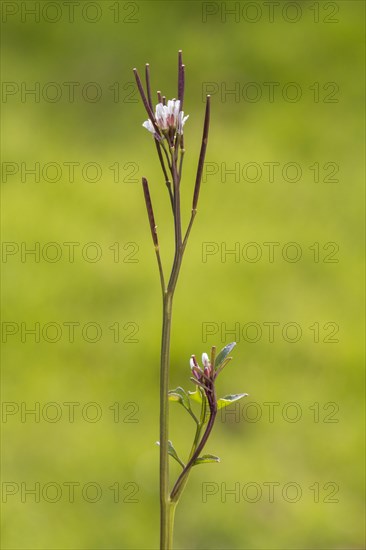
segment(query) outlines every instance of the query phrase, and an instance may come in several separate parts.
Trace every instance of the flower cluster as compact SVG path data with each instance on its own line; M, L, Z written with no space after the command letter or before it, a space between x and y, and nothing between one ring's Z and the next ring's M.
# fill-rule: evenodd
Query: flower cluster
M234 341L223 348L216 357L216 348L214 345L211 349L211 356L209 357L207 353L202 353L202 368L198 364L195 355L192 355L190 359L190 365L193 376L191 380L203 390L208 400L211 411L216 409L217 402L216 404L215 382L216 378L223 369L232 359L229 355L236 344Z
M157 90L157 103L154 110L153 96L152 96L149 64L145 64L145 72L146 90L143 85L137 69L133 69L137 85L147 116L142 125L153 136L158 156L168 191L174 218L176 252L173 266L174 270L181 262L184 251L197 211L202 176L208 140L210 120L210 96L206 96L206 105L203 132L194 188L191 213L191 218L184 236L182 234L180 200L180 187L185 149L184 144L183 128L190 115L185 116L183 111L185 82L185 65L183 64L182 51L178 51L178 82L176 98L168 100L161 92ZM153 240L158 256L158 261L161 282L165 293L165 281L160 258L156 230L147 179L143 177L143 186ZM176 277L170 279L171 283L176 284ZM173 285L170 290L174 291Z
M177 130L178 134L183 134L183 126L190 115L184 116L184 111L180 111L180 103L179 99L170 99L167 106L162 103L158 103L155 109L155 122L162 132L166 132L168 130ZM143 123L143 127L153 134L156 133L154 126L150 119L148 119Z
M170 130L177 131L178 134L183 134L183 126L190 115L184 116L184 111L180 111L180 100L173 99L168 101L167 105L162 103L157 103L155 111L155 122L158 128L164 133ZM143 123L143 127L153 134L156 134L156 130L152 121L149 119Z
M192 355L190 359L190 365L192 373L198 382L203 385L205 384L205 381L212 380L214 379L215 375L214 369L213 369L209 358L207 353L202 353L202 360L203 370L198 364L195 355Z
M209 403L211 410L216 407L216 399L214 383L219 371L215 369L214 357L215 349L214 347L211 354L211 361L207 353L202 354L202 369L198 364L195 355L192 355L190 359L190 365L193 376L191 380L199 386L204 391Z
M249 394L244 393L227 395L218 399L216 395L215 381L221 371L232 359L229 355L237 343L233 342L228 344L216 355L216 346L212 346L210 356L206 353L202 353L202 367L198 363L194 354L190 359L190 364L192 375L191 380L199 387L194 391L186 392L181 386L169 392L169 399L174 402L180 403L195 421L197 426L196 434L190 455L186 465L178 456L171 442L169 454L182 466L183 470L176 482L170 496L173 501L177 500L184 487L184 483L193 465L220 461L219 457L211 454L201 455L213 428L218 411L240 400ZM201 407L200 417L196 416L191 406L191 402L200 403ZM201 432L205 426L204 433Z

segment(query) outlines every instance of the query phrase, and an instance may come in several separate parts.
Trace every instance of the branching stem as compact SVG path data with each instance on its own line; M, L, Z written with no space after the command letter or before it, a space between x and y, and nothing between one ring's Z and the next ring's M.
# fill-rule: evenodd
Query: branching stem
M170 493L169 480L169 457L168 453L169 431L169 395L170 347L173 300L183 257L196 214L208 137L210 114L210 99L207 95L204 126L193 197L191 217L183 240L182 231L180 197L180 185L182 174L184 154L183 126L182 119L162 124L158 115L153 113L150 76L150 68L148 63L145 68L146 95L137 69L134 69L137 87L153 129L156 148L168 191L173 212L175 244L174 258L168 284L165 278L160 254L157 231L147 178L142 178L143 188L151 232L158 264L162 292L163 312L160 369L160 526L160 550L172 550L174 518L176 505L187 481L189 473L205 444L212 429L217 411L210 392L207 398L203 389L199 389L202 393L202 405L200 422L196 418L197 426L196 433L188 462ZM185 84L185 67L182 60L182 51L178 53L178 97L180 104L178 116L183 116L182 110ZM205 431L201 439L201 434L205 421L207 401L210 407L210 417ZM166 106L166 98L158 91L158 101Z

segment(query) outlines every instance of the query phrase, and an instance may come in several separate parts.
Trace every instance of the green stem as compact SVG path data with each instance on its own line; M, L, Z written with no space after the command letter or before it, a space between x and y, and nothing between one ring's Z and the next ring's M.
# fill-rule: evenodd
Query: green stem
M170 499L169 480L169 457L168 453L169 413L169 402L168 398L169 384L170 356L170 338L171 330L173 298L179 274L183 253L181 245L180 206L179 199L179 189L177 185L176 170L173 170L173 179L175 186L174 205L175 217L174 215L175 229L175 253L172 270L167 289L163 294L163 322L161 356L160 391L160 491L161 529L160 546L161 550L171 550L173 542L173 534L174 514L176 503L172 503Z
M195 454L201 437L202 427L203 429L206 414L206 410L207 402L205 395L202 395L202 400L200 420L197 424L195 436L192 446L188 461L190 462L192 458ZM179 486L179 492L172 501L175 505L178 504L180 496L184 490L188 480L190 468L187 472L186 467L183 469L186 474L180 481Z
M163 537L161 541L161 548L169 550L173 549L173 541L174 523L175 511L177 503L173 502L169 502L167 506L165 511L166 513L165 517L164 530L161 531Z
M188 462L186 466L178 478L175 484L171 493L170 497L173 502L177 503L186 485L190 471L194 465L195 461L199 456L203 449L207 441L212 430L217 412L217 410L211 410L210 416L205 432L199 444Z
M166 289L159 254L158 261L163 293L163 321L161 355L160 388L160 528L160 550L169 550L173 549L173 534L175 509L178 499L171 499L169 487L169 458L168 451L169 429L169 402L168 398L170 361L170 341L173 298L185 249L196 213L196 208L192 212L191 219L183 241L182 236L180 200L180 176L182 169L182 164L178 172L177 164L178 152L173 145L170 149L171 157L171 163L168 164L172 177L174 194L172 203L174 217L175 251L172 269L167 287ZM161 144L168 159L168 154L164 144ZM181 492L185 484L184 479L179 491Z
M205 419L206 411L206 407L207 401L206 397L202 391L203 390L199 389L202 395L202 400L201 409L200 420L197 424L196 432L189 457L188 461L189 460L191 459L195 452L200 439L201 434Z
M173 543L174 523L176 505L177 503L170 502L169 507L169 516L168 520L169 528L169 544L168 548L171 549L173 548Z
M168 430L169 414L168 396L169 386L170 341L172 313L173 293L165 292L163 299L163 323L162 334L161 357L160 386L160 513L160 546L161 550L170 550L171 546L170 521L169 517L170 511L169 480Z

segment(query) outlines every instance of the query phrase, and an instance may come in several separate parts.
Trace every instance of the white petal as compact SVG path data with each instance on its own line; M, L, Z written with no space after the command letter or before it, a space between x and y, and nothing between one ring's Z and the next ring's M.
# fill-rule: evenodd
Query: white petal
M209 362L209 358L207 353L203 353L202 356L202 363L204 366L208 366Z
M175 121L177 124L179 114L180 106L180 100L176 100L175 102L174 109L174 115Z
M167 116L168 110L167 106L162 104L163 103L159 103L156 107L156 118L161 129L167 129Z
M161 117L164 112L164 105L162 103L158 103L156 106L156 112L155 110L156 116L156 118L161 118Z
M154 134L155 132L154 126L153 125L150 119L146 121L141 125L145 128L150 132Z
M167 109L167 114L172 115L174 111L174 104L175 104L174 100L168 100Z
M177 127L177 131L179 134L183 134L183 127L186 121L189 117L189 115L188 115L184 117L184 113L182 110L179 114Z
M191 356L190 361L190 367L192 370L195 366L195 364L193 359Z

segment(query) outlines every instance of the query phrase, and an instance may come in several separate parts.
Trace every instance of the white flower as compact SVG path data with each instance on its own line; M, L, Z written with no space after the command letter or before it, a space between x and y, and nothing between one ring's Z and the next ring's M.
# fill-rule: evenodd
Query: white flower
M192 369L196 367L194 366L196 366L192 357L190 359L190 368Z
M184 125L189 115L184 117L184 112L180 110L180 100L172 99L173 100L168 100L167 105L160 103L156 104L155 115L156 124L160 130L165 131L171 129L176 130L178 134L182 134ZM156 133L151 120L147 120L142 125L150 132L154 134Z
M203 353L202 356L202 363L204 367L208 367L210 362L209 359L208 355L207 353Z
M167 115L167 106L162 103L158 103L156 107L155 114L156 121L158 126L161 130L167 130L168 128Z

